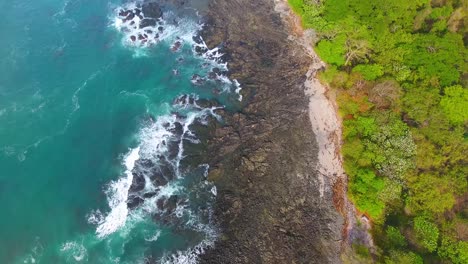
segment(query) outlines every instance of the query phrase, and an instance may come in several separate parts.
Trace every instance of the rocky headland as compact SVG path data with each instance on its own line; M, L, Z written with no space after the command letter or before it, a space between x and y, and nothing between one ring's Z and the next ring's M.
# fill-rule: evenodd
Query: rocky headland
M210 166L209 179L215 183L218 194L215 209L215 217L221 228L221 235L215 246L201 256L201 263L339 263L345 228L344 214L346 181L342 171L339 153L339 122L334 109L325 96L325 91L313 92L314 73L323 65L301 44L301 36L284 1L264 0L211 0L203 37L210 49L221 44L229 64L230 78L238 80L242 86L243 99L241 110L235 113L223 112L224 124L217 127L208 143L206 153L210 153ZM322 101L314 101L314 95L319 95ZM322 114L329 114L323 118L319 118ZM323 125L327 120L333 123Z

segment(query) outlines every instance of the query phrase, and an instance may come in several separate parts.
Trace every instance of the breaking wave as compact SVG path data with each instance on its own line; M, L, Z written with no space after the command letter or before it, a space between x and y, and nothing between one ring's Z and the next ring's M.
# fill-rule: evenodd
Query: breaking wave
M145 123L138 136L140 144L131 150L124 156L122 165L125 169L122 177L110 183L105 191L108 198L108 205L110 210L107 214L103 214L98 210L92 212L88 217L88 222L96 225L96 236L100 239L105 239L115 233L126 236L141 222L154 221L159 227L167 227L180 233L201 238L197 244L184 251L168 252L162 259L162 263L192 263L205 248L212 245L217 236L216 228L212 220L212 210L210 205L216 194L216 188L206 179L209 167L205 164L200 164L193 166L182 164L186 156L185 148L189 145L194 146L200 143L194 130L195 126L206 126L210 118L217 120L221 119L215 112L221 107L207 100L201 100L195 95L182 95L175 99L171 108L171 113L154 118L150 118ZM161 234L161 230L154 230L153 236L144 238L148 242L157 241ZM78 251L79 247L73 244L65 244L64 250Z
M134 50L136 56L145 56L152 46L161 44L166 46L170 51L175 53L179 52L185 48L191 49L192 55L200 59L200 67L203 71L198 74L194 74L191 81L195 85L200 85L206 82L213 82L218 84L219 88L219 92L233 92L238 94L238 100L242 102L241 85L236 79L230 79L227 75L228 69L228 65L223 58L224 54L221 46L215 47L210 49L199 34L205 25L197 20L201 19L195 13L194 17L181 17L176 13L161 6L153 2L151 3L131 2L121 6L114 8L113 14L111 18L111 24L116 30L122 34L122 41L123 45ZM178 70L174 69L173 73L177 74ZM177 59L184 60L182 56Z

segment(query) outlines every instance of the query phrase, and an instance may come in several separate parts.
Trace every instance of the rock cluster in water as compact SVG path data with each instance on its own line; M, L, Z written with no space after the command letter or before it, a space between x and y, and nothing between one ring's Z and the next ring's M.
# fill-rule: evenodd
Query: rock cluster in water
M120 21L119 25L123 28L124 31L129 32L128 37L129 41L136 45L141 46L157 42L161 33L163 33L164 29L162 21L163 17L163 13L161 7L156 2L146 2L141 5L133 6L128 9L123 8L118 11L118 18Z
M198 131L207 127L209 120L214 120L207 116L201 116L189 121L187 116L180 112L173 112L171 115L175 117L172 122L166 122L162 123L163 129L171 134L161 142L164 151L160 153L153 159L140 159L136 161L135 167L132 172L133 178L129 191L127 205L130 210L136 209L149 199L154 197L154 205L157 209L152 219L160 223L170 225L174 225L178 223L177 208L186 206L188 202L187 198L177 194L161 195L160 192L178 178L182 176L180 171L185 172L190 165L197 166L201 164L198 159L193 157L205 155L199 151L203 146L199 145L199 140L196 136ZM216 101L198 98L190 95L182 95L173 100L173 106L177 109L192 109L192 111L210 111L221 107ZM150 118L150 122L154 122L154 118ZM185 160L184 157L190 157Z

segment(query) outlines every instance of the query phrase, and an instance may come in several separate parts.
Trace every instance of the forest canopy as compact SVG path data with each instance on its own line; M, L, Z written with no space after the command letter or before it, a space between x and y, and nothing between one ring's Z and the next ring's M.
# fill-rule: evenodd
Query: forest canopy
M371 258L382 263L410 263L437 262L468 263L468 186L467 182L468 124L468 75L467 68L468 20L467 16L468 2L463 0L321 0L288 0L294 11L301 16L303 26L316 32L317 39L313 40L317 54L328 64L326 70L320 73L321 81L331 86L337 94L337 99L343 121L343 148L344 166L349 178L349 196L359 211L372 219L374 238L379 248Z

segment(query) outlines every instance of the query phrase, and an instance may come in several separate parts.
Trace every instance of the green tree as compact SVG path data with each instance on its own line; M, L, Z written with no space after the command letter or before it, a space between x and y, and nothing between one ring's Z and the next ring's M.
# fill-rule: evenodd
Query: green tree
M378 197L379 193L385 188L383 179L377 177L373 171L369 169L359 169L353 178L352 182L350 183L350 187L352 190L354 199L358 209L367 213L376 220L382 216L385 205Z
M356 66L355 66L352 71L361 73L365 80L371 81L376 79L384 74L382 66L377 64L360 64Z
M421 245L426 248L429 252L434 252L437 248L437 243L439 235L439 230L435 224L429 221L424 217L423 216L419 216L414 219L414 229L416 233L416 235Z
M450 179L436 176L428 173L416 175L409 179L408 187L410 192L407 201L409 207L413 212L420 213L428 213L437 215L453 207L455 200L453 193L452 194L453 189L450 183Z
M460 125L466 123L468 119L468 89L463 88L461 85L457 85L453 86L447 87L444 90L445 95L441 98L440 104L444 112L447 116L450 122L454 125Z
M396 227L391 226L387 227L386 233L388 240L389 246L393 248L401 248L406 246L407 245L405 237L403 236L397 227Z
M441 258L448 259L453 263L456 264L463 264L468 263L468 242L466 241L458 241L458 242L452 239L445 237L442 240L441 246L438 250L438 254Z
M345 47L344 47L346 39L344 35L338 35L333 41L329 40L321 40L318 44L316 48L317 53L323 58L325 62L336 65L337 66L341 66L345 64Z
M418 255L412 252L396 251L391 251L389 255L385 259L385 264L423 264L423 259Z

